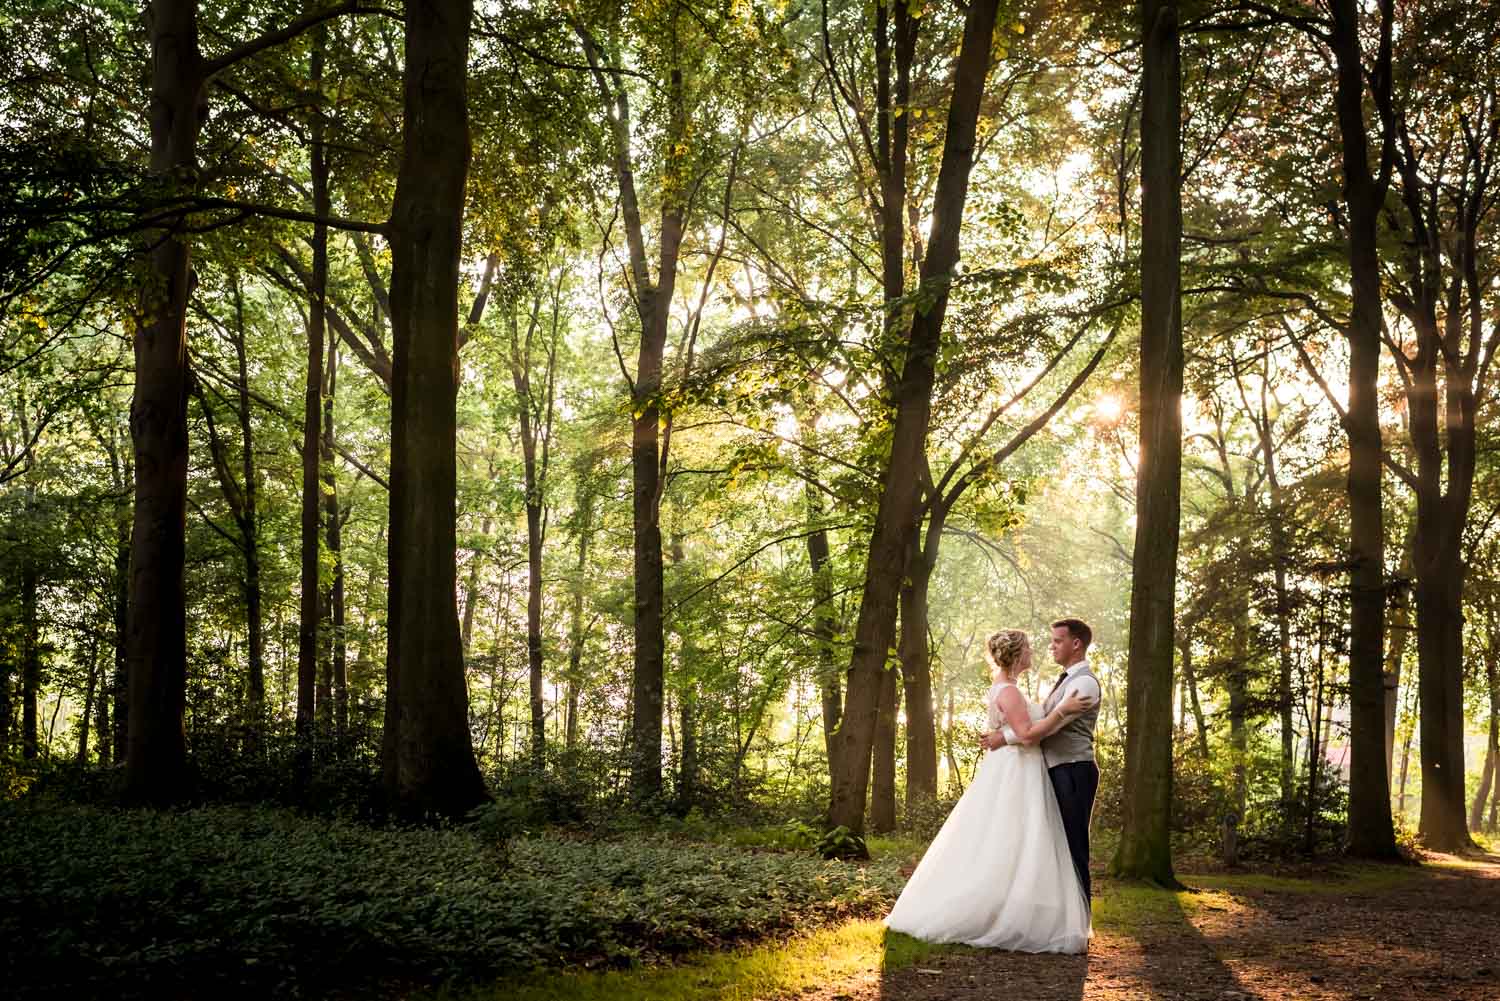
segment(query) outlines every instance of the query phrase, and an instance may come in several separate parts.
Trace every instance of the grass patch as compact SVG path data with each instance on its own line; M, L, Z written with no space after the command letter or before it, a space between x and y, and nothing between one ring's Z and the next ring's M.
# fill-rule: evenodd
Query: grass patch
M1184 877L1193 887L1226 891L1230 893L1265 892L1314 894L1338 894L1376 892L1398 887L1418 877L1421 872L1421 867L1402 865L1350 864L1339 866L1317 877L1296 877L1249 873L1194 875Z
M433 1001L612 1001L645 998L655 1001L760 1001L788 997L877 970L888 973L915 965L935 954L965 947L928 944L898 933L888 933L879 919L861 919L772 943L697 956L682 965L621 971L548 973L463 991L440 991L426 996Z

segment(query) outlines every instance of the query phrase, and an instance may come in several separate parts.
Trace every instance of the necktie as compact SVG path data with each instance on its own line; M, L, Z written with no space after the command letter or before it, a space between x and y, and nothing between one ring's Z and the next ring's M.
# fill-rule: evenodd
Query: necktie
M1067 679L1068 675L1068 671L1064 670L1057 679L1049 693L1049 699Z

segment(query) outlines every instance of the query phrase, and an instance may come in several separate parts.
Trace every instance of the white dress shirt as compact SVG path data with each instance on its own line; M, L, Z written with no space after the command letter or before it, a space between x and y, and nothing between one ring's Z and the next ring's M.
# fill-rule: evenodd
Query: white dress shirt
M1069 690L1076 689L1080 694L1097 702L1102 701L1102 693L1097 679L1088 673L1089 669L1088 661L1084 659L1076 662L1067 669L1065 677L1050 689L1044 703L1054 706L1064 698Z

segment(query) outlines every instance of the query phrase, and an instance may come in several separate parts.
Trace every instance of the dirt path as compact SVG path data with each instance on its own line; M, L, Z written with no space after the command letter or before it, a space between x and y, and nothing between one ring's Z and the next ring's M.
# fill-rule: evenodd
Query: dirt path
M1204 891L1187 896L1101 884L1095 937L1088 957L1033 956L978 949L945 952L884 977L877 973L804 995L807 1001L979 1001L1137 1001L1144 998L1180 1001L1347 1001L1378 998L1382 1001L1500 1001L1500 856L1481 860L1436 859L1429 868L1362 875L1344 884L1243 877L1183 879Z

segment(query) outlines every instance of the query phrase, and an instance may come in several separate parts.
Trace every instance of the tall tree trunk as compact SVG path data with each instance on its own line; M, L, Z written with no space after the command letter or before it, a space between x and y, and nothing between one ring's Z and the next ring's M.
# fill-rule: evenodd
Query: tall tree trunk
M1493 604L1489 610L1488 631L1488 648L1486 652L1486 671L1488 686L1490 717L1487 754L1495 763L1495 780L1492 784L1493 793L1490 804L1486 830L1493 832L1497 829L1497 816L1500 812L1500 663L1500 637L1496 631L1495 614Z
M109 697L113 704L113 720L110 734L112 759L117 763L125 763L127 755L129 698L128 671L128 610L130 583L131 523L129 495L133 479L128 462L124 460L116 446L115 428L112 422L105 442L110 462L111 483L116 499L114 514L115 524L115 546L111 595L114 661L111 677Z
M185 709L186 661L184 576L186 484L188 462L186 313L191 281L189 244L183 234L159 233L150 252L147 285L142 294L140 319L134 340L135 390L130 413L135 475L135 499L131 548L127 638L127 673L129 681L129 731L126 776L127 798L133 802L163 804L183 796L186 782ZM197 0L152 0L148 21L152 49L150 115L151 146L150 173L191 183L197 171L196 144L207 110L196 18Z
M544 767L546 749L544 687L544 653L541 627L543 543L545 517L541 502L527 500L528 562L527 648L532 762L537 769Z
M1179 531L1182 425L1180 406L1184 367L1180 312L1181 170L1181 82L1178 4L1173 0L1143 0L1141 10L1144 45L1141 127L1142 247L1140 414L1140 450L1136 494L1137 522L1132 564L1122 834L1111 869L1117 875L1175 886L1169 836L1172 792L1172 706L1175 592Z
M241 440L242 467L241 510L237 513L245 571L244 591L247 617L248 646L246 753L253 757L260 753L266 724L263 615L260 577L258 499L258 473L256 464L244 315L243 292L238 274L234 277L234 296L236 319L233 341L236 354L237 416Z
M543 594L543 549L547 525L546 491L554 404L555 366L561 313L559 276L553 295L550 335L547 340L546 361L541 396L532 390L533 348L538 333L543 296L538 292L533 302L524 338L520 336L513 307L511 311L511 365L522 447L527 533L528 574L527 639L532 764L539 772L545 765L544 654L541 621Z
M1399 775L1399 785L1397 799L1397 814L1404 816L1406 811L1407 782L1408 778L1411 746L1414 728L1406 733L1402 746L1402 751Z
M875 732L872 748L872 783L870 801L870 819L872 830L877 833L887 833L894 830L896 825L896 772L897 718L901 697L899 689L897 664L889 663L881 676Z
M1291 640L1292 610L1288 579L1288 568L1292 556L1287 539L1284 520L1287 509L1286 496L1279 477L1273 418L1269 397L1269 373L1267 369L1261 381L1258 424L1264 472L1270 494L1269 539L1273 570L1274 613L1277 632L1277 660L1276 701L1279 719L1280 752L1279 791L1280 815L1285 836L1290 837L1295 795L1295 731L1293 715L1293 652ZM1270 353L1268 349L1266 355L1268 368Z
M100 766L107 767L112 763L113 742L111 724L109 676L102 664L99 669L98 690L95 700L95 752ZM4 748L4 741L0 738L0 748Z
M88 659L88 672L86 680L84 702L79 718L79 732L78 745L75 759L77 764L86 765L88 758L90 728L94 714L94 703L99 677L98 640L97 635L91 638Z
M1197 746L1201 758L1206 762L1209 758L1208 733L1199 695L1194 663L1191 631L1186 628L1176 637L1181 659L1183 678L1182 683L1189 710L1194 720Z
M680 715L681 741L678 782L678 810L685 815L698 803L698 777L700 768L698 750L698 729L697 710L698 696L695 685L688 683L678 697Z
M948 285L958 259L960 231L972 163L980 104L989 67L998 0L972 0L967 9L962 42L954 67L954 87L948 115L942 160L935 191L932 230L921 273L924 286L933 296L928 309L915 315L895 396L896 414L875 524L866 559L865 577L848 675L837 771L833 773L831 822L862 833L883 671L894 636L901 580L917 512L918 492L913 488L923 467L936 362L948 300Z
M837 771L836 753L839 745L837 735L841 720L843 698L835 649L836 621L833 606L833 589L829 539L826 529L822 527L823 511L821 497L814 486L808 484L805 492L809 522L815 526L806 538L813 592L813 639L816 649L815 671L822 709L821 715L825 750L831 771Z
M581 477L576 495L575 522L578 539L578 556L572 588L570 616L565 745L570 749L576 746L578 725L578 700L583 681L582 664L586 634L583 616L584 602L584 585L589 546L593 531L594 495Z
M1382 487L1382 446L1378 407L1379 360L1382 349L1382 295L1377 230L1389 175L1387 159L1378 178L1371 176L1365 116L1365 67L1359 34L1359 4L1354 0L1332 0L1332 40L1337 75L1336 102L1348 222L1348 251L1351 287L1351 312L1347 335L1349 350L1349 401L1345 423L1349 444L1348 492L1350 516L1350 723L1349 854L1360 857L1397 858L1387 775L1383 762L1385 694L1383 675L1384 612L1385 607ZM1390 56L1389 0L1382 0L1383 40L1374 76L1376 86L1389 87Z
M941 536L941 519L934 510L935 531L929 528L926 551L913 546L900 596L900 647L901 685L906 711L906 807L909 812L916 804L935 802L937 781L936 718L933 704L928 607L929 586Z
M466 684L456 602L456 431L458 286L465 190L470 153L466 92L471 0L433 0L406 8L403 149L390 227L393 261L390 298L394 346L390 511L387 690L383 753L384 784L389 802L401 814L460 816L487 798L470 739Z
M38 700L40 685L40 644L38 606L39 575L34 554L28 548L22 556L21 577L21 606L22 628L21 661L21 753L24 760L31 761L37 759L39 752ZM29 484L26 488L28 515L35 488Z
M1233 661L1226 680L1232 761L1234 811L1240 824L1245 824L1248 799L1248 740L1250 628L1248 593L1235 594L1232 627L1233 649Z
M470 558L467 568L461 629L461 645L466 659L470 655L476 611L479 594L479 573L482 561L482 553L477 548ZM494 523L488 513L482 520L480 531L481 538L488 539ZM493 464L491 470L491 479L495 478Z
M1408 587L1413 572L1412 559L1413 533L1409 533L1404 547L1400 579L1392 582L1389 609L1386 622L1387 632L1384 673L1384 681L1386 698L1385 711L1386 764L1389 783L1394 777L1394 756L1402 674L1406 649L1412 631Z
M321 528L320 473L324 338L327 318L328 230L324 223L314 223L306 351L306 375L302 439L301 554L296 723L299 768L305 772L312 760L316 708L320 695L325 705L331 692L331 679L319 677L319 623ZM323 140L321 108L312 116L310 151L313 213L324 218L329 212L328 165ZM326 25L315 29L310 61L310 83L315 90L321 91L327 34ZM322 692L320 680L330 682Z
M634 614L634 655L631 703L630 779L632 799L643 806L659 799L662 781L662 735L665 662L662 536L660 526L663 462L659 429L663 416L659 399L669 318L687 209L679 193L669 193L662 199L658 230L658 264L654 281L647 258L632 156L632 121L627 90L621 73L604 68L605 59L593 37L580 24L575 26L608 111L616 173L637 312L641 331L635 376L631 382L631 435ZM667 87L669 152L687 138L687 110L682 71L674 65L669 71ZM667 172L680 168L675 153L668 152Z
M343 754L348 733L348 716L347 637L345 625L345 580L342 547L342 516L337 485L336 467L334 461L336 440L334 404L337 386L338 340L330 337L325 373L326 389L323 395L323 430L322 443L323 511L327 545L333 564L333 573L327 597L328 635L331 646L330 681L332 708L332 727L337 753Z

